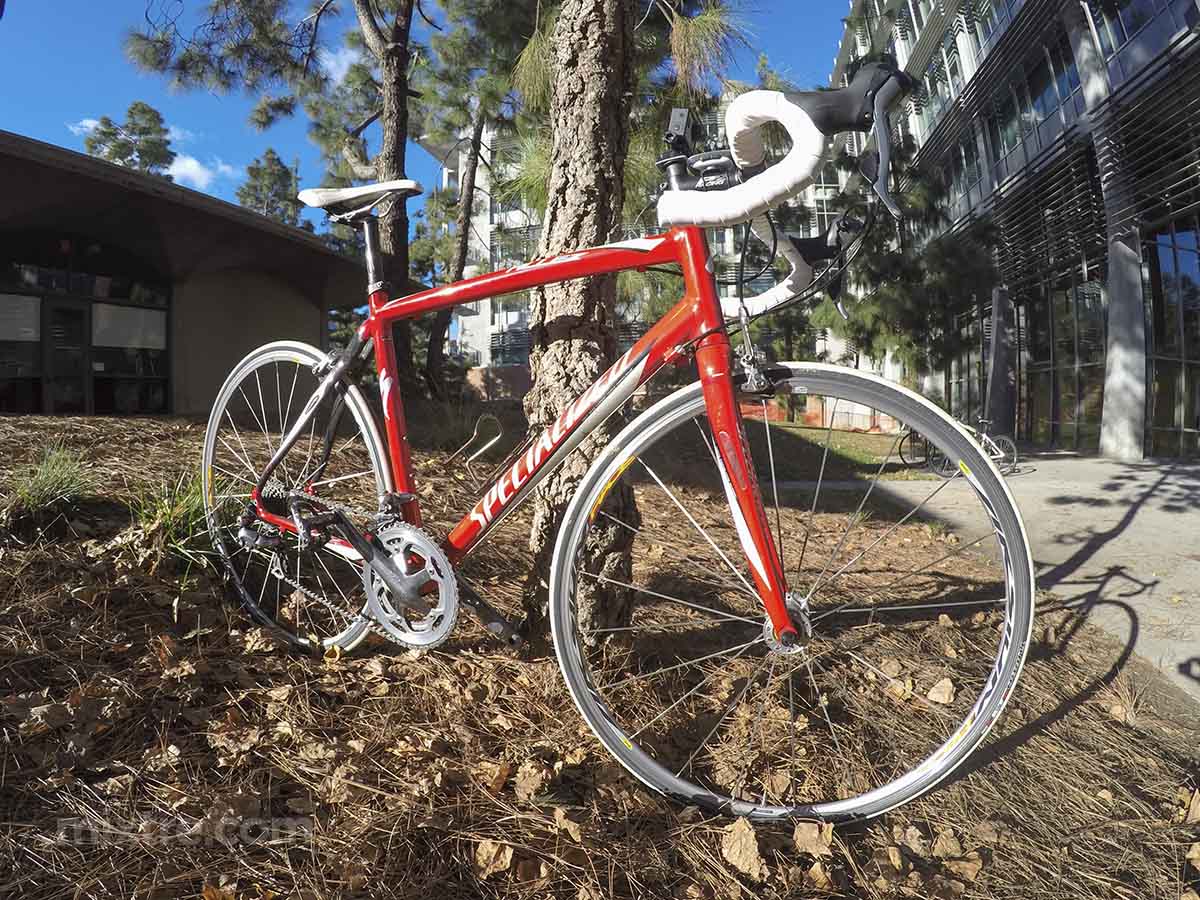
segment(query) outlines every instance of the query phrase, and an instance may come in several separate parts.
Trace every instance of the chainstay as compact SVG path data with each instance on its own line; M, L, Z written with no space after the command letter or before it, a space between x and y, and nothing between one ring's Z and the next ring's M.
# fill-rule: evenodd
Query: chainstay
M287 584L307 598L316 602L337 614L343 616L347 615L346 611L339 607L331 601L294 580L289 577L280 564L278 553L273 553L271 562L272 566L272 574L281 581ZM397 643L378 622L360 611L349 616L350 625L365 624L369 630L392 643Z

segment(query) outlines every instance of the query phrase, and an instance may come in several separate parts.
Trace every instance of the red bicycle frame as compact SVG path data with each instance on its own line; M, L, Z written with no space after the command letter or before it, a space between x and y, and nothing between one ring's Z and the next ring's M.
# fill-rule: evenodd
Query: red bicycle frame
M707 242L702 228L683 226L658 235L547 258L392 300L383 285L375 284L369 296L369 314L357 333L361 341L373 340L394 491L416 497L404 407L396 379L397 364L391 326L396 321L471 302L567 280L667 264L679 264L685 283L684 297L553 422L499 478L446 537L443 549L455 563L472 550L503 517L517 507L599 423L607 418L664 365L681 360L694 351L711 430L722 467L721 474L739 538L760 597L777 635L795 631L785 606L787 587L755 477L736 396L730 344L715 284ZM414 498L401 508L407 522L421 525L420 503ZM289 520L267 514L259 502L260 514L277 526L296 531Z

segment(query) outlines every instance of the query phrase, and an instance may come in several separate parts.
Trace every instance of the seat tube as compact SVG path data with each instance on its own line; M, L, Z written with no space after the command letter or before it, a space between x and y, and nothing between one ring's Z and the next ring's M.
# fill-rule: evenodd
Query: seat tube
M787 586L775 540L766 514L746 437L734 382L730 341L723 327L699 340L695 354L711 430L721 464L721 476L738 536L760 598L777 636L797 633L786 608ZM707 266L707 247L702 247L706 265L685 265L685 272L704 319L721 321L720 303L713 277Z
M414 483L406 417L398 376L398 363L391 323L383 321L374 314L389 298L386 282L377 282L369 298L370 316L363 326L364 336L372 338L377 371L380 395L394 489L401 494L415 495L416 487ZM405 521L420 526L422 521L419 503L414 499L402 505L401 511Z

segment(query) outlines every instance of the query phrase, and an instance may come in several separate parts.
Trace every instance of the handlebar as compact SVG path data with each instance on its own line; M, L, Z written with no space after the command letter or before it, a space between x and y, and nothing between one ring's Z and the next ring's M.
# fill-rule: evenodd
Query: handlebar
M659 199L658 214L661 225L727 226L754 219L800 192L808 183L823 159L828 137L846 131L873 131L879 153L879 166L871 186L890 214L899 219L902 212L890 193L891 133L889 110L899 97L911 90L915 82L896 67L882 62L862 66L849 86L838 90L786 94L776 91L751 91L736 98L726 111L726 129L732 157L744 178L719 194L691 189L698 185L672 177L672 188ZM787 130L793 146L782 161L764 170L765 148L760 132L763 125L777 121ZM683 168L681 158L672 159L676 170Z

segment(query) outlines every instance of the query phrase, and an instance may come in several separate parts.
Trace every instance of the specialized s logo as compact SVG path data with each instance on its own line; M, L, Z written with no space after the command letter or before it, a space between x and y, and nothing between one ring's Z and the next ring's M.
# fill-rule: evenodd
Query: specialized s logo
M550 428L543 432L487 492L471 512L470 519L482 529L488 527L516 495L531 484L530 478L540 470L549 458L560 450L573 449L584 437L584 433L574 434L580 423L594 410L606 417L630 396L638 385L647 357L643 356L634 362L632 348L621 357L592 385L560 414Z

